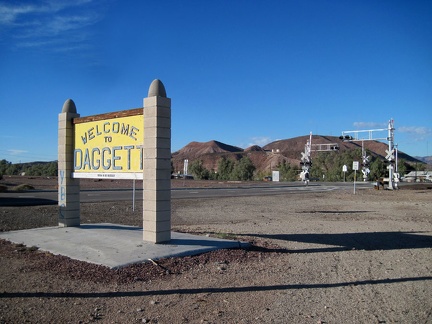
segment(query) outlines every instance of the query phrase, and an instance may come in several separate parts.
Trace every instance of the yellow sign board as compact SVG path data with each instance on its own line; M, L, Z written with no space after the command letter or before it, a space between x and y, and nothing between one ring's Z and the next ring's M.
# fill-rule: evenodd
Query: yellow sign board
M74 171L73 176L76 178L123 178L142 179L143 163L143 142L144 138L143 129L144 125L143 120L143 114L129 116L76 123L74 132L75 136L74 140L75 144L74 151Z

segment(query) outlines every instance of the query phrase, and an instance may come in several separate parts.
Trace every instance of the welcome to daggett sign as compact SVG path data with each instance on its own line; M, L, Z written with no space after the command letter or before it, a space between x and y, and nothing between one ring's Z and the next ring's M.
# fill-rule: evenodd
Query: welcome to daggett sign
M138 108L119 112L77 118L73 119L74 127L74 165L73 178L107 178L130 179L143 179L143 146L144 134L143 129L144 125L142 108Z
M80 226L81 221L80 210L80 178L101 178L142 179L143 195L142 232L144 241L156 243L169 242L171 237L171 99L167 97L165 88L161 80L155 79L150 85L147 97L143 99L143 107L111 113L84 117L80 117L72 99L66 100L58 117L58 192L59 214L58 221L60 227Z

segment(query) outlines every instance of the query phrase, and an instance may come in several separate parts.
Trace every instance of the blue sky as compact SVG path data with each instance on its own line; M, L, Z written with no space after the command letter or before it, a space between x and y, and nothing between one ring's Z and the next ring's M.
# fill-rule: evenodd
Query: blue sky
M385 128L392 117L395 122L395 139L400 150L414 156L432 155L432 1L372 0L368 1L248 0L171 0L122 1L116 0L86 0L0 1L0 158L13 162L50 161L57 159L57 118L66 99L73 99L81 116L85 116L140 107L150 84L156 78L162 80L172 101L172 150L176 151L190 142L215 140L245 148L253 144L263 145L276 140L312 134L340 136L342 131L365 129Z

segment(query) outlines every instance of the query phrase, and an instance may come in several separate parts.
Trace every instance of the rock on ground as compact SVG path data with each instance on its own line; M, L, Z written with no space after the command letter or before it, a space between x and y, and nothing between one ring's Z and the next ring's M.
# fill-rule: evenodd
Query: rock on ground
M173 230L223 237L231 237L252 242L254 246L249 250L222 250L193 257L175 258L157 261L160 266L149 263L130 266L117 271L41 252L34 248L17 245L0 240L0 323L32 322L111 323L359 323L432 323L432 190L423 187L411 190L387 191L361 190L354 196L351 191L338 191L322 193L293 193L276 196L229 198L172 201ZM6 230L57 225L57 206L34 206L30 207L0 207L0 230ZM132 210L127 202L82 204L82 221L90 223L107 222L140 226L140 215Z

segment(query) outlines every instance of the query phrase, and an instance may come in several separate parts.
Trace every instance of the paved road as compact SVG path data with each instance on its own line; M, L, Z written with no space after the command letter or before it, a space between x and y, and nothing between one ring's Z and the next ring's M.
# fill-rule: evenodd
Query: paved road
M288 193L321 192L344 189L353 189L353 183L313 183L306 186L298 182L296 183L279 184L249 185L226 188L178 188L172 189L172 199L208 198L227 197L275 195ZM15 193L11 192L5 193L0 193L0 206L48 205L53 204L57 204L57 191L47 190L36 190L34 191ZM82 190L80 196L82 202L119 201L132 201L133 197L133 193L132 189L117 189L115 190ZM356 189L366 188L370 188L371 183L356 183ZM135 200L142 200L142 190L138 188L135 192Z

